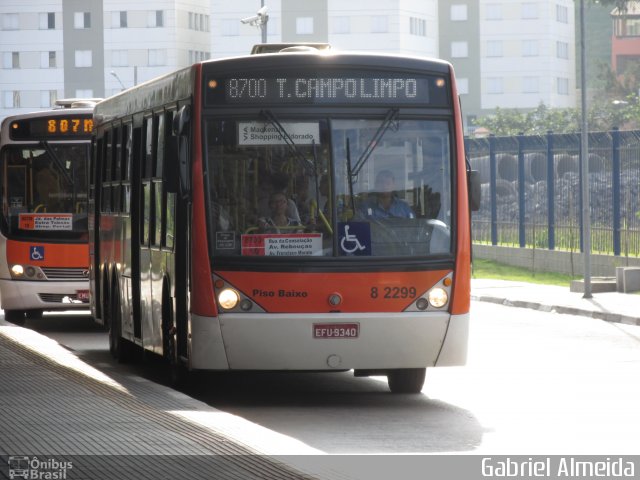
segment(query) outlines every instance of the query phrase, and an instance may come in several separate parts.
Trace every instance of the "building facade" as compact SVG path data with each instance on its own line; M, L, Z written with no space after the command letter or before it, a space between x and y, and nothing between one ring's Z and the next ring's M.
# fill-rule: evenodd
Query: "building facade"
M564 108L575 107L576 97L575 30L574 0L545 0L518 2L510 0L443 0L440 4L440 55L454 64L460 87L463 110L468 131L472 130L475 118L499 108L533 109L542 103L551 108Z
M240 20L251 18L264 4L269 8L265 34L267 42L329 42L335 49L383 52L444 58L452 62L457 74L467 130L473 131L475 118L499 108L533 109L542 103L549 107L574 107L576 98L575 47L575 2L571 0L268 0L160 0L153 2L138 0L5 0L0 3L0 51L3 61L0 82L0 117L50 106L58 97L104 97L151 78L204 59L244 55L263 38L262 28Z
M614 28L613 29L611 59L612 69L616 74L620 75L640 64L640 2L632 1L627 6L626 10L621 10L617 8L613 9L611 13Z
M267 30L267 41L272 43L287 42L313 42L330 43L334 48L342 50L377 51L413 55L438 56L438 35L437 0L267 0L268 15ZM241 23L242 18L250 18L262 5L261 0L237 0L230 2L223 0L212 0L212 56L216 58L246 54L254 44L261 43L262 33L259 27Z
M0 118L17 113L22 113L50 107L59 98L82 97L107 97L135 84L210 57L210 0L179 1L175 0L138 1L108 0L9 0L0 2L0 52L3 60L0 84Z

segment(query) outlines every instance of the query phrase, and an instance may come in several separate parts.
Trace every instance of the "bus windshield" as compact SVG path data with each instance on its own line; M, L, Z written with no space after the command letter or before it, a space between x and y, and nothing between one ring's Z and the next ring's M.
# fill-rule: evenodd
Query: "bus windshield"
M212 230L211 247L214 257L282 256L287 257L398 257L448 255L452 253L451 230L452 193L450 124L445 120L401 118L394 108L384 116L361 118L278 119L272 114L263 114L260 118L231 120L211 118L206 122L206 134L209 181L209 225Z
M0 155L3 210L2 229L7 236L14 238L30 238L75 240L86 239L87 227L87 186L86 159L88 155L88 145L56 144L43 142L36 146L11 146L4 149Z

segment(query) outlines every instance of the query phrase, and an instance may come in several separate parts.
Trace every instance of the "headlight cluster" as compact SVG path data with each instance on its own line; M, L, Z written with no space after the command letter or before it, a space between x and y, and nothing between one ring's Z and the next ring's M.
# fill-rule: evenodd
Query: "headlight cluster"
M10 272L12 279L19 280L46 280L46 277L43 271L38 267L27 265L16 264L11 266Z
M430 308L439 309L446 308L449 302L450 290L452 283L452 279L451 275L448 275L435 285L415 302L415 307L414 308L420 311L424 311Z
M240 310L244 312L255 311L255 304L247 298L242 298L241 294L234 288L226 284L224 280L217 278L214 282L216 293L217 302L220 308L226 311L231 311L239 307Z

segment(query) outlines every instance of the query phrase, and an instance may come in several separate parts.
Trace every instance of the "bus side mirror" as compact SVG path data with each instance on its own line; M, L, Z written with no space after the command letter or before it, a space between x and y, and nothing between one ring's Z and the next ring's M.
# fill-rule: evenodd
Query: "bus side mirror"
M190 193L191 174L189 153L190 129L191 114L189 105L184 105L177 113L174 117L173 124L173 130L175 141L176 142L174 147L176 151L178 162L178 184L179 190L183 197L187 197Z
M477 211L480 209L481 201L481 189L480 176L478 170L468 170L467 173L468 184L469 198L469 204L471 211Z

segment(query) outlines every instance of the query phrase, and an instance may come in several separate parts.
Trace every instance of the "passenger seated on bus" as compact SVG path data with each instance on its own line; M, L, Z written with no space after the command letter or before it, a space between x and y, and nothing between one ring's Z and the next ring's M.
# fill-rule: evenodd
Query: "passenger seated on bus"
M370 217L378 219L383 218L415 218L415 214L404 200L400 199L395 192L395 178L393 173L389 170L381 170L376 177L374 191L369 197L362 207L362 212L365 217Z
M288 216L287 212L288 204L288 200L286 196L283 192L276 192L270 195L269 204L271 211L270 215L266 217L261 217L258 222L259 227L263 233L294 233L301 232L303 228L294 228L302 226L299 221Z
M270 206L270 196L274 193L279 192L285 194L287 201L287 216L295 220L300 224L301 222L299 211L294 200L290 198L287 191L288 187L288 176L285 174L276 172L270 175L267 180L259 185L258 199L259 209L259 215L263 217L269 216L271 211Z

